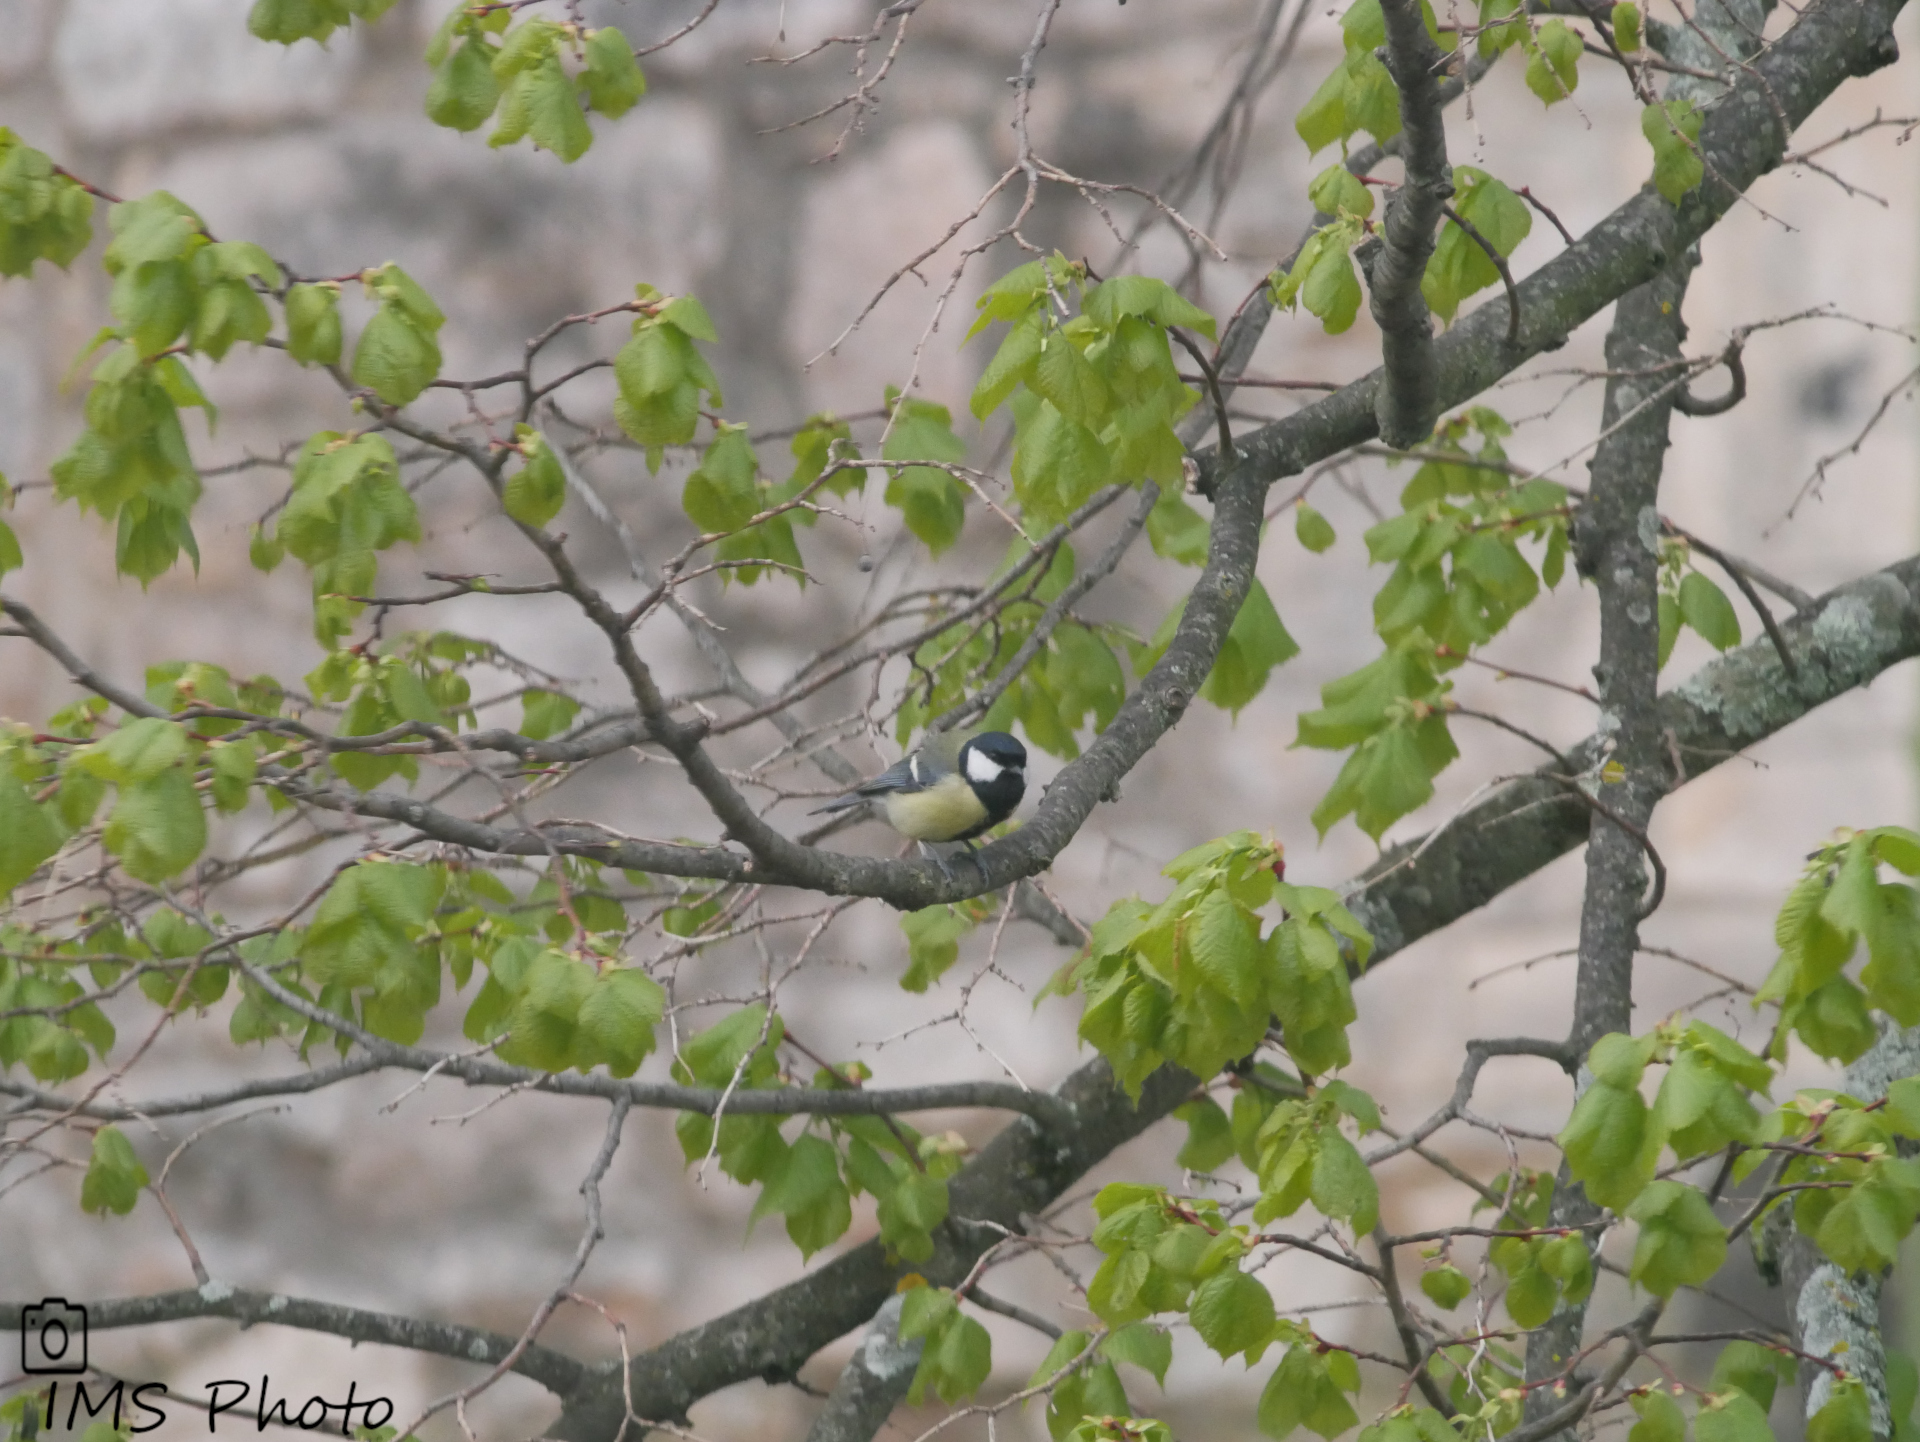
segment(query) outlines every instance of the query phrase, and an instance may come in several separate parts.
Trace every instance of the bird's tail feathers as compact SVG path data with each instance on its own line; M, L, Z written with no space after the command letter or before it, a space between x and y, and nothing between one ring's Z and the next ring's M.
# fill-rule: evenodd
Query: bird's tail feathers
M856 792L850 792L810 810L808 814L813 815L843 811L871 799Z

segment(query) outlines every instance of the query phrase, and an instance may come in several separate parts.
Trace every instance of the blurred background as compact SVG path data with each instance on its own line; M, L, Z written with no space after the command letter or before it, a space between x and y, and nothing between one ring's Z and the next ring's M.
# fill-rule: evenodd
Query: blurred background
M999 444L964 409L991 340L960 346L979 289L1023 258L1005 243L966 270L936 331L926 333L958 250L1011 215L1004 196L825 355L884 281L968 213L1014 156L1009 78L1033 28L1034 0L926 0L864 126L843 138L846 114L783 130L851 91L851 46L774 63L874 24L873 0L727 0L689 37L644 61L650 93L574 166L426 124L422 48L448 6L403 0L378 23L283 51L248 36L245 0L8 0L0 18L0 121L78 175L124 197L171 190L224 238L249 238L309 276L398 261L446 310L444 375L474 378L518 363L524 341L559 317L621 303L638 281L700 297L716 320L728 418L777 429L816 411L868 412L914 372L985 462ZM1884 127L1819 157L1766 179L1709 239L1686 306L1693 354L1717 352L1734 327L1824 308L1835 314L1757 333L1746 353L1750 398L1723 418L1676 421L1663 505L1673 521L1815 593L1910 553L1920 537L1920 441L1911 386L1867 426L1914 361L1912 327L1920 268L1920 168ZM517 1333L571 1255L582 1221L576 1186L601 1136L601 1111L525 1094L469 1116L487 1097L438 1081L389 1108L412 1078L371 1077L220 1131L185 1155L168 1190L218 1280ZM1173 278L1224 319L1299 240L1316 171L1290 120L1339 57L1338 7L1305 0L1065 0L1031 97L1037 151L1074 175L1160 188L1231 257L1190 274L1190 247L1163 223L1127 257L1107 219L1067 187L1044 189L1025 234L1076 259ZM293 681L318 662L303 571L253 572L246 535L285 489L272 467L213 477L195 520L203 561L142 589L111 574L112 537L37 485L80 426L69 366L108 315L97 245L72 268L0 284L0 469L24 489L11 515L29 562L5 583L100 668L135 685L149 663L188 657ZM1286 842L1290 880L1337 886L1377 853L1348 822L1318 842L1308 818L1343 758L1289 747L1320 686L1374 656L1363 529L1395 504L1404 475L1360 457L1313 484L1340 543L1312 556L1277 516L1259 571L1302 651L1237 719L1197 706L1063 855L1047 883L1083 919L1123 894L1164 895L1158 868L1189 845L1244 826ZM1773 963L1772 916L1808 851L1836 826L1915 822L1915 675L1903 666L1689 786L1662 806L1652 829L1672 882L1645 940L1753 984ZM782 1011L816 1051L870 1063L882 1083L1002 1075L1050 1087L1076 1064L1077 1003L1032 998L1068 952L1016 921L986 977L987 927L925 998L898 989L906 952L893 914L871 902L851 912L782 995ZM1409 1126L1450 1091L1466 1037L1564 1031L1572 974L1576 927L1582 863L1572 856L1361 981L1351 1078ZM748 1236L749 1191L684 1170L665 1114L635 1114L606 1186L608 1232L581 1284L645 1347L798 1275L800 1261L774 1222ZM1650 170L1633 100L1619 74L1590 59L1574 100L1545 115L1510 56L1449 118L1451 156L1531 188L1577 234L1628 196ZM927 576L875 484L801 539L816 586L694 589L749 676L767 687L876 601ZM403 1415L476 1375L453 1362L291 1331L206 1322L95 1336L97 1363L197 1394L208 1379L272 1374L278 1393L386 1393ZM156 1207L101 1221L77 1210L78 1171L56 1170L0 1197L0 1296L86 1299L190 1286L185 1257ZM217 432L188 423L197 458L212 468L354 422L333 382L270 351L195 366L220 411ZM1602 319L1483 399L1519 424L1512 456L1579 485L1599 410ZM417 592L422 569L542 579L479 483L451 471L420 488L424 541L386 554L382 588ZM613 706L621 694L596 636L565 604L475 597L394 621L484 636ZM642 835L713 834L678 778L633 756L606 760L550 804ZM1594 606L1571 577L1488 650L1493 660L1579 686L1595 650ZM1246 1430L1264 1372L1227 1375L1186 1335L1165 1397L1133 1374L1135 1404L1177 1427ZM609 451L583 469L656 562L691 534L677 504L690 450L651 476L635 452ZM120 1089L131 1100L297 1064L234 1049L217 1023L174 1027ZM1303 315L1275 318L1250 374L1344 382L1374 365L1378 339L1366 315L1340 338ZM1338 1272L1285 1260L1266 1272L1278 1302L1338 1340L1379 1346L1389 1327ZM1637 1029L1685 1005L1757 1048L1766 1031L1744 1000L1686 964L1650 956L1639 973ZM692 1425L708 1438L799 1438L818 1404L797 1389L749 1383L697 1405ZM1512 736L1459 720L1461 759L1389 841L1437 825L1485 782L1536 764ZM1456 694L1564 744L1592 729L1591 708L1569 694L1467 667ZM1482 1075L1478 1109L1524 1130L1553 1131L1572 1098L1548 1063L1508 1060ZM1875 117L1920 114L1920 70L1911 59L1847 87L1802 130L1803 149ZM1141 550L1085 609L1149 635L1191 576ZM1388 1224L1403 1230L1463 1221L1470 1193L1414 1158L1383 1170ZM0 716L38 721L74 695L58 669L16 641L0 649ZM509 1376L471 1411L483 1438L536 1434L553 1411L534 1384ZM556 522L615 600L636 593L609 530L575 504ZM680 996L723 995L760 975L752 948L719 946L682 966ZM341 851L260 875L223 901L232 915L287 904ZM993 1275L995 1291L1073 1322L1073 1298L1053 1269L1027 1261ZM584 6L649 46L699 13L692 0ZM1046 1340L996 1318L992 1397L1023 1386ZM640 637L672 687L707 684L686 634L662 615ZM1171 1175L1181 1128L1160 1127L1087 1180ZM967 538L936 571L977 575L1006 549L1006 527L972 504ZM597 1359L618 1350L605 1321L576 1308L545 1339ZM555 371L624 340L618 321L575 329L550 355ZM1498 1141L1453 1129L1446 1151L1484 1178L1508 1164ZM1250 68L1256 103L1230 114L1233 144L1193 158ZM564 401L570 414L604 424L611 386L590 375ZM127 1129L151 1165L193 1129L186 1122ZM1514 261L1524 275L1563 243L1539 220ZM856 737L842 749L863 770L894 760L888 737ZM1247 417L1285 414L1300 392L1242 390ZM456 1045L463 1002L444 1004L426 1044ZM999 1122L960 1114L923 1120L982 1141ZM802 1380L829 1388L850 1342L816 1357ZM1666 672L1671 683L1711 655L1689 633ZM751 763L777 743L768 729L738 737L732 760ZM853 691L802 706L811 723L859 706ZM1771 1316L1779 1302L1755 1283L1729 1301ZM1004 1417L1005 1436L1044 1436L1038 1412ZM901 1413L891 1435L916 1436L935 1416ZM1125 199L1110 208L1123 235L1145 214ZM1910 9L1895 32L1910 58L1920 38ZM242 817L216 836L237 845L262 823ZM779 441L760 448L765 471L786 474ZM976 1040L943 1017L965 1002ZM161 1438L199 1428L177 1408ZM1798 1057L1790 1082L1829 1079ZM871 826L836 843L881 848ZM367 311L349 287L349 335ZM1603 1314L1625 1293L1603 1278Z

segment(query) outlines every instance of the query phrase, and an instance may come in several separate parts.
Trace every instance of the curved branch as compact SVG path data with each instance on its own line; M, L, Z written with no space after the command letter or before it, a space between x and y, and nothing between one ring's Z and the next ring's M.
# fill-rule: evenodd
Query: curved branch
M474 1363L496 1364L513 1352L518 1339L482 1329L420 1319L283 1295L233 1288L215 1280L204 1287L136 1297L84 1302L88 1329L105 1330L198 1318L227 1318L249 1327L263 1322L332 1334L356 1343L369 1342L432 1353ZM563 1396L590 1384L600 1371L548 1347L526 1346L510 1368ZM18 1331L26 1308L38 1303L0 1301L0 1330Z
M1374 396L1380 437L1395 448L1416 445L1429 437L1439 410L1431 315L1420 286L1435 244L1435 230L1454 191L1447 157L1439 75L1447 59L1427 30L1419 0L1379 0L1387 38L1384 59L1397 87L1405 136L1405 182L1395 194L1379 233L1382 247L1369 272L1371 312L1382 333L1382 382Z
M1661 698L1660 725L1682 752L1702 759L1697 775L1920 651L1920 555L1837 588L1782 626L1801 669L1802 684L1789 687L1772 647L1762 640L1736 649L1706 666ZM1430 838L1396 848L1346 889L1348 906L1376 938L1371 970L1409 944L1467 914L1587 839L1589 811L1543 774L1512 783ZM1073 1109L1074 1126L1058 1134L1023 1116L988 1143L951 1182L951 1220L936 1233L936 1257L913 1268L936 1285L956 1285L986 1249L1056 1199L1119 1145L1143 1132L1191 1096L1198 1079L1168 1068L1147 1079L1137 1105L1119 1088L1104 1060L1081 1067L1052 1095ZM856 1248L817 1271L678 1336L632 1361L630 1376L635 1414L665 1420L680 1418L699 1397L754 1377L790 1378L812 1353L871 1319L907 1266L888 1262L876 1241ZM601 1442L616 1435L627 1415L619 1371L583 1371L552 1434L572 1442ZM1599 1395L1583 1393L1528 1435L1537 1437L1565 1426ZM1598 761L1602 738L1594 735L1569 752L1581 770ZM214 1312L189 1310L120 1316L117 1326ZM548 1080L553 1089L588 1088L606 1080L573 1076ZM744 1112L749 1093L735 1091L727 1107ZM494 1361L512 1344L501 1337ZM822 1091L821 1098L861 1095Z
M957 1286L981 1254L1009 1233L1023 1231L1022 1216L1041 1212L1114 1148L1140 1134L1190 1097L1198 1080L1176 1068L1164 1068L1144 1083L1137 1105L1120 1089L1103 1059L1073 1072L1055 1095L1076 1109L1079 1124L1065 1138L1047 1134L1024 1117L1001 1132L950 1182L950 1218L935 1234L936 1254L924 1263L889 1262L878 1240L865 1243L808 1275L672 1339L632 1361L628 1376L634 1414L662 1420L682 1419L693 1402L728 1385L754 1378L787 1379L819 1348L871 1320L905 1272L916 1272L933 1285ZM567 1442L603 1442L614 1437L627 1413L619 1374L596 1376L569 1400L550 1434Z
M1769 637L1731 650L1660 696L1656 725L1667 750L1688 762L1687 774L1671 784L1693 779L1902 661L1920 654L1920 555L1837 587L1779 626L1800 674L1797 683L1789 678ZM1591 821L1588 807L1544 770L1496 790L1432 835L1395 846L1347 888L1347 905L1377 940L1369 974L1382 959L1475 909L1587 839ZM1574 774L1584 774L1604 761L1606 737L1597 732L1566 750Z
M1797 126L1849 76L1871 72L1905 0L1815 0L1767 50L1739 72L1724 96L1706 115L1697 144L1709 177L1674 208L1649 185L1517 286L1523 309L1518 346L1505 345L1506 305L1483 304L1432 344L1440 407L1459 404L1484 390L1532 356L1561 345L1572 330L1661 269L1716 224L1748 185L1780 164L1784 152L1779 117ZM1380 434L1374 412L1383 372L1378 370L1295 414L1235 438L1242 463L1268 482L1299 473L1319 461ZM1204 486L1222 469L1211 451L1199 457Z
M1074 606L1101 581L1112 574L1145 527L1160 494L1157 485L1149 480L1142 485L1135 507L1118 534L1101 555L1061 591L1036 622L1032 631L1019 649L984 689L930 723L929 731L946 731L986 712L1022 674Z

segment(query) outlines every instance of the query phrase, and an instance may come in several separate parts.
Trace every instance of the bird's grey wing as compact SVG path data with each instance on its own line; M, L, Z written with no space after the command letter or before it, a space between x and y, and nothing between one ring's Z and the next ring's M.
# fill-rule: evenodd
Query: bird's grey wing
M914 764L915 758L911 755L895 764L886 771L857 787L853 794L862 797L869 797L898 792L912 792L924 789L925 784Z
M891 793L919 791L925 785L914 772L913 759L910 755L882 773L852 790L814 810L811 815L848 809L872 798Z

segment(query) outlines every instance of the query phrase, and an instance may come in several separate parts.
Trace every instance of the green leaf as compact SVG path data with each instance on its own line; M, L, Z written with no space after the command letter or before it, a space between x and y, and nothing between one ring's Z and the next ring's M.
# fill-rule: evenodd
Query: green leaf
M49 156L25 144L10 130L0 126L0 275L18 276L29 274L35 260L44 258L64 268L85 249L91 240L93 199L71 178L55 174Z
M1382 143L1392 138L1401 128L1397 89L1383 64L1373 55L1373 46L1353 46L1349 32L1349 47L1343 62L1321 85L1296 117L1294 126L1312 153L1335 141L1345 141L1359 131L1368 130Z
M630 45L619 29L607 27L586 32L584 43L586 67L580 79L591 108L614 119L624 114L645 94L646 82Z
M1024 382L1028 381L1040 356L1047 332L1047 314L1037 306L1013 325L984 369L970 399L969 406L976 418L983 419L1001 404Z
M1643 109L1640 129L1655 153L1654 184L1664 198L1675 205L1704 179L1704 166L1696 145L1702 116L1688 100L1670 100Z
M526 973L525 985L509 1018L510 1039L496 1050L502 1060L547 1071L562 1071L571 1065L580 1043L581 1013L596 984L596 973L586 962L553 949L540 952ZM616 1036L617 1022L607 1021L607 1036ZM616 1006L619 998L609 998L608 1006Z
M1891 1266L1920 1209L1920 1163L1898 1158L1881 1158L1869 1164L1864 1178L1849 1191L1826 1194L1839 1197L1827 1209L1823 1217L1813 1208L1796 1208L1795 1223L1803 1232L1810 1231L1823 1252L1849 1272L1876 1270Z
M785 1214L789 1219L818 1211L824 1205L835 1211L846 1211L847 1192L840 1176L839 1157L832 1144L816 1136L801 1136L762 1179L762 1190L750 1214L755 1221L772 1214ZM805 1249L808 1256L818 1247Z
M199 857L207 842L207 826L204 812L187 769L175 766L151 778L122 786L103 833L103 845L120 859L127 872L139 880L157 884L178 874Z
M1195 1290L1189 1308L1189 1319L1201 1340L1227 1360L1246 1351L1256 1356L1271 1338L1276 1319L1271 1294L1257 1278L1232 1267L1207 1279Z
M1549 106L1569 96L1578 84L1577 63L1584 49L1581 37L1561 20L1551 19L1541 25L1529 45L1530 57L1525 76L1527 87Z
M1628 1442L1684 1442L1686 1426L1685 1416L1668 1391L1658 1386L1643 1393L1633 1394L1629 1400L1638 1420L1629 1432Z
M425 99L425 112L432 123L464 133L475 130L494 115L501 91L493 69L493 49L475 34L456 46L437 64Z
M1259 942L1257 920L1240 907L1224 888L1209 889L1192 915L1183 936L1199 973L1213 986L1241 1007L1251 1006L1260 994L1263 982L1260 967L1263 954Z
M1807 1442L1871 1442L1875 1434L1867 1389L1857 1377L1847 1376L1834 1381L1827 1400L1808 1420L1806 1431Z
M1300 299L1309 312L1321 318L1326 334L1339 334L1350 328L1357 316L1362 297L1361 287L1347 245L1329 243L1319 251L1300 288Z
M81 1188L81 1205L84 1211L102 1215L110 1211L118 1215L127 1215L137 1202L139 1191L149 1183L149 1175L124 1135L117 1127L109 1125L100 1128L94 1135L89 1164Z
M537 688L530 688L522 693L523 720L518 732L534 740L545 740L564 731L571 726L581 708L579 703L566 695Z
M1504 1301L1509 1314L1516 1325L1528 1329L1540 1327L1551 1317L1559 1295L1559 1289L1551 1275L1535 1265L1530 1264L1519 1268L1511 1275Z
M256 0L248 16L248 29L257 39L290 46L303 38L324 42L335 29L350 23L350 12L345 0Z
M1793 1383L1796 1375L1795 1359L1787 1354L1751 1341L1737 1340L1727 1344L1716 1360L1712 1375L1713 1389L1717 1392L1734 1386L1748 1394L1763 1413L1770 1409L1779 1383Z
M25 881L60 848L60 831L42 808L34 803L16 777L4 769L0 769L0 898Z
M1040 352L1028 378L1029 386L1070 419L1096 430L1105 422L1111 398L1100 376L1066 332L1056 331L1044 339Z
M1657 661L1659 668L1664 668L1671 656L1681 625L1681 617L1677 600L1665 594L1661 594L1658 599L1658 640Z
M1694 1415L1694 1433L1696 1442L1773 1442L1773 1435L1765 1413L1746 1392L1736 1389L1725 1393L1709 1396Z
M350 373L356 383L367 387L388 405L403 406L416 399L439 374L442 358L435 337L400 305L385 304L376 312L362 332L354 352Z
M1114 328L1124 317L1135 316L1150 320L1163 327L1185 327L1196 331L1211 340L1215 338L1215 320L1208 312L1184 298L1169 283L1154 277L1124 274L1102 282L1088 292L1083 307L1083 312L1102 327Z
M1680 1286L1700 1284L1712 1276L1724 1262L1727 1250L1726 1233L1703 1193L1676 1181L1650 1182L1627 1210L1627 1216L1641 1226L1630 1270L1632 1280L1659 1296L1668 1296Z
M1680 583L1677 600L1681 619L1718 651L1724 652L1741 642L1741 628L1733 607L1718 586L1699 572L1689 572Z
M1640 7L1631 0L1619 0L1611 9L1611 22L1616 46L1624 54L1630 55L1638 52L1642 44L1643 23Z
M884 500L901 509L908 528L936 557L956 542L963 528L965 485L949 473L932 468L911 466L898 469L889 479ZM952 433L950 412L944 406L910 397L900 397L893 401L894 419L882 451L883 460L931 460L954 463L965 460L966 446Z
M916 993L924 992L958 959L958 942L974 928L974 923L959 907L936 905L901 915L900 924L909 946L909 966L901 981L903 990Z
M942 1401L951 1404L973 1395L986 1380L991 1370L991 1338L982 1325L971 1318L956 1314L931 1338L923 1351L920 1366L909 1394L909 1402L918 1402L926 1386L930 1384Z
M1591 1199L1619 1211L1634 1199L1651 1179L1655 1157L1648 1154L1648 1107L1637 1091L1597 1080L1580 1098L1558 1140L1567 1157L1572 1176L1584 1185Z
M1422 292L1432 310L1450 323L1463 299L1500 281L1498 269L1480 246L1462 227L1448 222L1443 228L1422 278ZM1455 209L1504 258L1510 256L1531 231L1532 215L1525 203L1501 181L1476 167L1460 166L1454 169Z
M674 297L666 301L660 310L659 317L662 322L675 327L693 339L708 342L718 342L717 332L706 309L697 298L689 294Z
M1420 1283L1421 1291L1438 1306L1448 1311L1456 1307L1472 1292L1472 1283L1465 1273L1450 1264L1444 1264L1424 1271Z
M1212 668L1198 694L1210 703L1236 714L1262 692L1273 669L1298 654L1298 645L1287 631L1262 583L1253 577L1247 596L1238 612Z
M1845 977L1837 977L1809 994L1793 1013L1793 1030L1809 1048L1822 1057L1846 1064L1858 1058L1875 1042L1878 1032L1861 989Z
M1359 1378L1350 1356L1335 1351L1320 1356L1308 1345L1291 1346L1262 1392L1257 1409L1258 1426L1271 1438L1284 1439L1302 1424L1326 1439L1335 1438L1358 1423L1357 1415L1342 1393L1359 1391Z
M1115 1331L1100 1343L1099 1353L1114 1363L1126 1363L1140 1367L1154 1377L1157 1383L1164 1386L1165 1376L1172 1362L1172 1343L1170 1334L1166 1329L1135 1322Z
M1063 414L1053 403L1037 400L1024 414L1016 405L1016 418L1019 422L1012 475L1021 505L1036 519L1062 519L1112 478L1112 457L1093 430Z
M655 1046L655 1027L665 1015L666 993L658 983L637 968L608 966L599 973L577 1010L578 1035L573 1062L582 1072L603 1061L615 1077L629 1077Z
M1313 553L1323 553L1333 545L1337 538L1334 529L1321 513L1302 501L1296 504L1296 536L1302 546Z
M1378 1212L1378 1190L1370 1171L1354 1145L1337 1131L1329 1128L1321 1133L1312 1172L1309 1195L1315 1207L1326 1216L1348 1219L1357 1235L1372 1231Z
M503 491L503 506L509 516L525 525L537 529L543 528L558 515L564 504L566 492L566 478L560 463L543 435L527 426L517 426L516 437L524 454L524 464L506 481Z
M1370 217L1374 208L1374 198L1371 190L1342 163L1328 167L1310 183L1308 195L1317 212L1336 218L1342 215Z
M1178 1107L1173 1115L1188 1126L1188 1136L1176 1157L1176 1164L1188 1170L1205 1173L1213 1172L1232 1158L1236 1150L1228 1114L1208 1096Z
M506 90L500 108L500 123L487 142L495 148L524 136L569 164L590 148L593 137L574 84L568 78L555 52L536 65L517 74Z
M328 283L302 284L289 288L284 303L288 332L288 353L301 364L333 365L338 363L342 349L342 334L338 306L338 287Z

